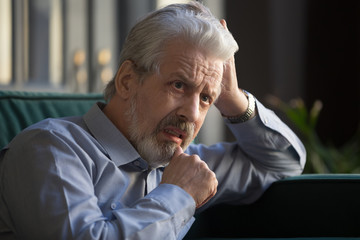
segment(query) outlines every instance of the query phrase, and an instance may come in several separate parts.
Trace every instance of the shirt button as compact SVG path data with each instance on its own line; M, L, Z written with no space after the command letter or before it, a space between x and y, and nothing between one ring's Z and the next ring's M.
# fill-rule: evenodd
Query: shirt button
M114 209L112 210L116 209L117 205L116 203L112 203L110 207L112 208L110 209Z

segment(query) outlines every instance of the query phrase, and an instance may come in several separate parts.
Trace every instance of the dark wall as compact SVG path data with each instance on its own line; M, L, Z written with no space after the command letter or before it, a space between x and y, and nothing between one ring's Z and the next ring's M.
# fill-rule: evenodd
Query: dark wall
M339 144L352 137L358 126L360 111L360 1L323 0L308 1L308 33L307 42L308 44L306 62L307 66L306 71L306 80L305 84L307 101L311 102L317 99L321 99L324 104L323 110L319 120L318 129L321 136L326 139L331 139L334 143Z
M318 125L318 133L324 142L331 142L340 146L356 133L360 119L360 1L354 0L312 0L271 0L267 1L253 0L226 0L226 17L229 28L240 45L240 49L236 56L236 61L240 86L251 91L266 105L265 99L268 94L273 94L286 101L294 98L301 97L309 108L317 98L324 103Z
M232 0L228 0L226 3L226 18L228 27L237 41L239 46L239 50L235 57L238 78L240 87L252 92L259 98L261 98L267 94L271 88L270 70L271 71L269 62L271 49L270 48L270 41L268 21L267 20L269 16L269 7L266 1L254 1L248 0L244 1Z

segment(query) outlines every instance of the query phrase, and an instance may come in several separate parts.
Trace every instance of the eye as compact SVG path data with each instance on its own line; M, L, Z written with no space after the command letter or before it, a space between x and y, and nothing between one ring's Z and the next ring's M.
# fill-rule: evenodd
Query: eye
M211 99L208 95L202 94L200 97L201 101L206 103L211 104Z
M174 87L178 89L182 89L184 87L184 83L179 81L175 82L174 83Z

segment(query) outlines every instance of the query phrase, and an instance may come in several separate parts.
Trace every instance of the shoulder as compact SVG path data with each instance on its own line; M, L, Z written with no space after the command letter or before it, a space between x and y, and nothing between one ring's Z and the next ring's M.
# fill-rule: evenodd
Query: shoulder
M66 117L64 118L48 118L41 121L30 126L22 131L22 133L27 133L33 131L55 131L64 132L64 130L73 130L77 129L81 131L82 130L84 130L84 126L85 126L81 117Z
M51 118L45 119L26 128L15 137L14 140L18 140L27 137L33 137L38 135L55 134L61 136L71 135L76 133L77 134L80 132L87 132L85 125L80 117L68 117L66 118Z
M57 169L60 165L66 168L71 165L76 165L93 166L93 159L87 156L96 154L101 155L103 152L101 147L81 123L81 117L79 118L49 119L44 120L29 127L24 130L14 138L2 152L1 160L8 165L15 166L24 166L20 168L33 168L35 173L40 169Z
M66 118L62 118L56 119L49 118L32 125L25 129L16 136L14 138L8 145L7 148L9 150L18 151L22 152L31 150L35 152L37 147L39 149L44 147L49 148L59 146L61 145L71 147L81 147L81 145L85 145L85 142L92 142L94 141L91 135L88 131L84 122L81 117L70 117ZM78 144L82 142L84 144Z

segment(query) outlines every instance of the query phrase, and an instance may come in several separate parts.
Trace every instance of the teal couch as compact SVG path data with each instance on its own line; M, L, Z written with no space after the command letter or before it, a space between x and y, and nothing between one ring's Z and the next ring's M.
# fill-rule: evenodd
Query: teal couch
M312 238L349 239L360 237L360 175L342 174L338 175L334 174L322 175L303 175L289 178L273 183L259 200L252 204L239 206L221 205L215 206L196 216L196 221L185 239L232 239L287 238L308 239ZM101 94L71 94L14 92L0 91L0 149L4 146L21 130L31 124L48 117L60 117L72 115L82 115L97 101L103 101Z
M4 147L13 137L23 129L30 125L46 118L52 117L56 118L60 117L82 115L87 112L90 107L97 101L103 101L103 98L101 94L73 94L51 93L14 92L10 91L0 91L0 135L1 133L0 142L0 148Z

